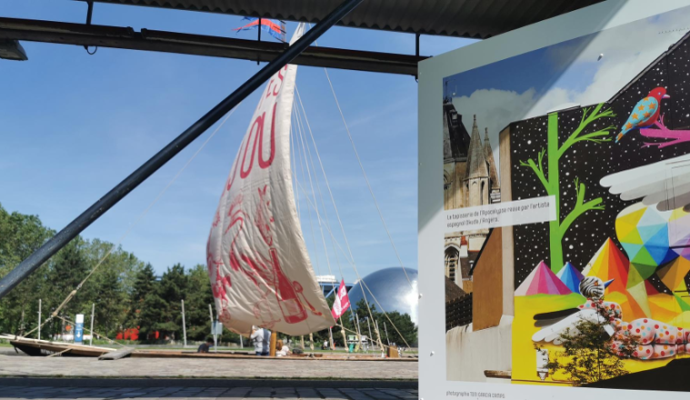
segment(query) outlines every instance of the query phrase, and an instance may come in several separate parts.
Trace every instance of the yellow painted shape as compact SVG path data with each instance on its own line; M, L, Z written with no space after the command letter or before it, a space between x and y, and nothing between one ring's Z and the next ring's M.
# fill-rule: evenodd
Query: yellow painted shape
M609 240L607 240L598 253L596 258L589 272L588 271L588 276L595 276L604 279L608 274L608 265L607 261L609 257Z
M672 290L683 290L678 287L684 284L684 278L690 270L690 261L689 261L682 257L678 257L673 262L659 270L658 274L661 280L666 286Z
M656 294L648 297L652 314L652 318L659 321L668 323L682 313L682 311L674 296L665 294Z
M565 378L558 374L547 377L545 381L541 382L536 373L536 352L531 337L539 328L534 326L534 315L538 313L550 312L575 307L586 300L579 294L571 294L567 295L540 295L515 297L515 317L513 321L512 346L512 384L528 384L554 386L569 386L568 382L561 381ZM663 367L673 360L680 358L690 358L687 354L673 358L643 361L633 359L623 360L626 370L632 373ZM554 357L557 352L563 351L562 347L551 344L542 343L538 344L549 351L550 357ZM690 311L676 316L681 319L683 324L690 327ZM606 301L614 301L614 297L623 295L619 293L614 296L607 296ZM665 303L666 299L659 299L661 303ZM676 326L684 326L679 322Z
M637 304L640 309L640 314L633 313L633 319L646 317L651 319L652 313L648 301L648 297L644 281L632 287L627 289L630 296L635 300ZM623 316L625 320L626 319L631 318L624 312Z
M677 327L681 327L685 329L690 329L690 311L685 311L678 315L673 319L668 322L672 325Z

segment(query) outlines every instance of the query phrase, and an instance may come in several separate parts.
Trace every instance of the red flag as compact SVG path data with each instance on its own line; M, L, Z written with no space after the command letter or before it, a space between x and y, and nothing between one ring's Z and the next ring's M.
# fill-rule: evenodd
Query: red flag
M336 296L333 306L332 313L333 318L336 319L340 318L346 311L350 306L350 304L344 280L342 280L338 290Z

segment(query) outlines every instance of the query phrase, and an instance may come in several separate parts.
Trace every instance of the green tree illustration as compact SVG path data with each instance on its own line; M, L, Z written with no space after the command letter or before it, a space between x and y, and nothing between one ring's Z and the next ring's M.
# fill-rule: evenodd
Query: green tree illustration
M612 125L591 133L583 134L589 125L603 118L616 117L610 108L602 110L604 104L602 103L594 107L587 107L583 108L580 124L566 140L563 144L559 146L558 112L548 114L548 141L547 148L541 150L538 154L536 163L533 158L526 161L520 161L521 166L531 168L537 176L544 187L548 195L555 197L556 219L550 222L549 232L550 244L550 263L552 272L556 273L564 266L562 243L565 234L576 219L589 210L603 210L602 198L598 198L585 202L586 189L584 184L575 178L576 203L566 216L562 218L560 198L561 192L559 168L560 159L572 146L580 142L591 142L598 143L607 142L612 139L605 137L616 128ZM548 163L545 170L544 166L544 157Z

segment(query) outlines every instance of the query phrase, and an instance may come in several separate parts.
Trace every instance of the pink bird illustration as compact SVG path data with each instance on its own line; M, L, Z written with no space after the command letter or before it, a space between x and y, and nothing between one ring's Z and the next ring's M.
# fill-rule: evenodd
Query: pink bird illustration
M663 87L658 87L649 92L648 96L639 101L634 107L627 120L621 128L621 131L616 138L616 142L620 141L622 137L630 131L637 128L646 128L654 125L659 119L661 104L661 99L670 98L670 96L666 94L666 89Z

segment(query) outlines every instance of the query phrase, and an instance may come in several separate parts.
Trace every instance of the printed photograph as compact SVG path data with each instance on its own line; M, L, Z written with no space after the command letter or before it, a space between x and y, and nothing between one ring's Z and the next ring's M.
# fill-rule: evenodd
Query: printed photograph
M655 390L685 390L686 385L674 377L690 368L690 120L690 34L685 26L690 10L685 8L520 55L444 79L444 206L445 210L554 195L558 214L554 221L445 236L447 380L459 381Z

